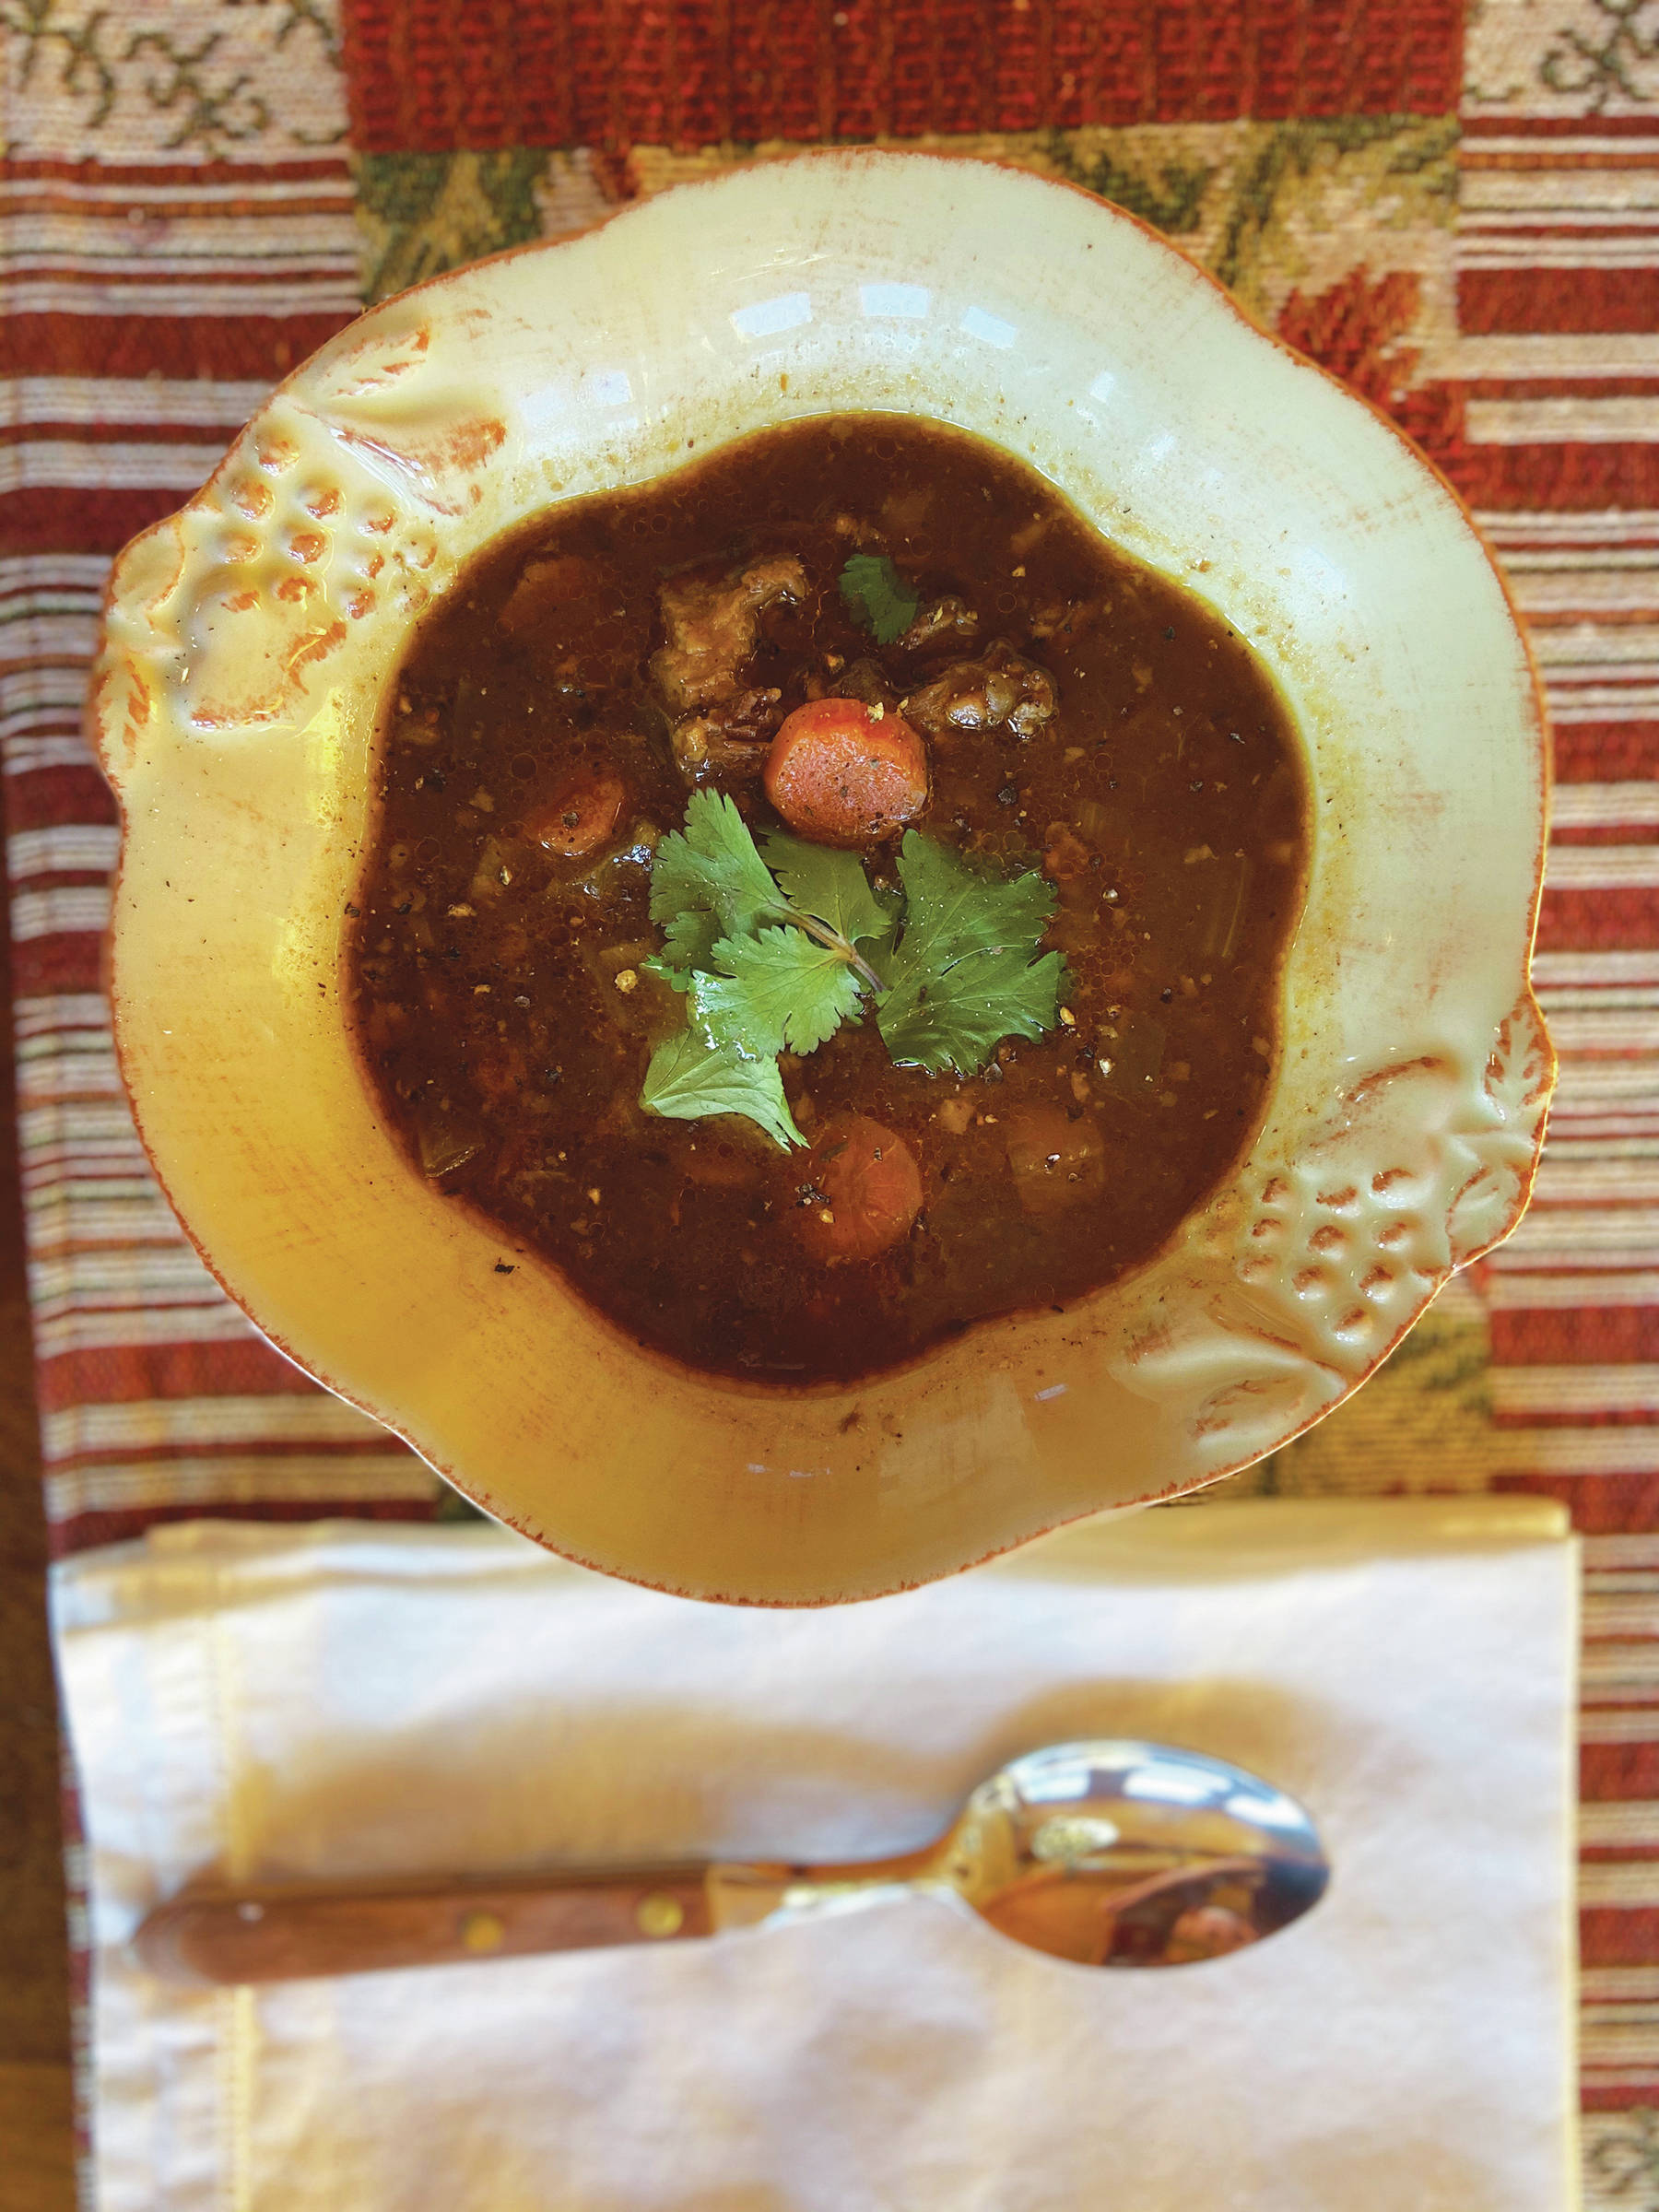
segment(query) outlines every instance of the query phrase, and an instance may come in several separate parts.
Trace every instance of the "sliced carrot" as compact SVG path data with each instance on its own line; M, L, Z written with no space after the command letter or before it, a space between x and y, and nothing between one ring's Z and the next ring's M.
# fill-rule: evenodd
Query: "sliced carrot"
M800 1216L801 1233L809 1249L821 1259L862 1260L875 1256L906 1236L921 1210L924 1193L918 1163L907 1144L896 1133L867 1117L859 1116L831 1125L817 1140L807 1159L806 1182L810 1193Z
M526 819L525 833L549 853L563 858L583 857L613 837L627 797L626 786L618 776L602 773L578 776L568 781L548 803L535 809Z
M763 775L768 797L789 826L807 840L849 848L889 838L925 807L929 787L928 758L924 740L896 712L875 714L860 700L826 697L807 703L787 715L772 743Z

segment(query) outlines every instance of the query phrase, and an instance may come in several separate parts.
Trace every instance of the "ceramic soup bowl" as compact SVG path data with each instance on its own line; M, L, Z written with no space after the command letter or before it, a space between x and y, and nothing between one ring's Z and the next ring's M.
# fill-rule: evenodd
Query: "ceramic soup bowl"
M1377 1367L1447 1278L1512 1229L1528 1197L1554 1066L1527 978L1545 832L1547 759L1535 678L1500 581L1457 499L1389 424L1245 319L1210 278L1137 222L1073 189L971 160L865 152L817 154L668 193L571 243L528 247L440 278L363 315L275 392L200 495L129 547L116 567L90 716L124 822L112 961L118 1049L144 1140L173 1205L216 1275L269 1337L326 1385L380 1418L489 1512L573 1559L683 1594L797 1604L867 1596L941 1576L1079 1516L1184 1492L1247 1465L1324 1415ZM419 616L480 547L554 501L651 477L755 428L846 409L897 410L965 427L1037 467L1115 542L1198 592L1253 642L1289 702L1305 747L1314 822L1307 902L1283 973L1281 1035L1263 1122L1246 1158L1148 1265L1079 1305L982 1323L904 1371L805 1394L689 1374L624 1340L534 1258L502 1273L503 1234L421 1180L382 1122L347 1030L342 933L364 852L381 709Z

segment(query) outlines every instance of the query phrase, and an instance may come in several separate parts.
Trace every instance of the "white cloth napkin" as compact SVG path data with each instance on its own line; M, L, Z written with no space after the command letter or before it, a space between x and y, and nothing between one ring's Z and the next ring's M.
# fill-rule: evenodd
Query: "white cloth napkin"
M91 1856L97 2212L1563 2212L1573 2201L1571 1850L1576 1553L1555 1507L1524 1499L1209 1505L1073 1530L977 1573L865 1606L812 1613L735 1612L663 1597L561 1564L498 1529L183 1524L59 1569L55 1623ZM1335 1871L1315 1912L1257 1948L1182 1970L1105 1972L1030 1954L948 1904L909 1899L842 1916L698 1942L195 1994L149 1981L123 1947L144 1912L195 1875L271 1878L531 1868L540 1861L692 1855L839 1857L895 1852L936 1833L973 1783L1016 1752L1084 1735L1140 1735L1230 1757L1288 1788L1315 1812Z

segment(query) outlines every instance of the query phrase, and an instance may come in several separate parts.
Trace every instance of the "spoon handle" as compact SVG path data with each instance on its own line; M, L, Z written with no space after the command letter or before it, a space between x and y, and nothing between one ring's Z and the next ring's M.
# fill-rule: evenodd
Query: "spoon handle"
M705 1936L712 1932L706 1867L680 1865L530 1879L324 1888L252 1888L235 1892L186 1891L150 1913L135 1936L134 1947L147 1969L167 1980L205 1985L265 1982Z

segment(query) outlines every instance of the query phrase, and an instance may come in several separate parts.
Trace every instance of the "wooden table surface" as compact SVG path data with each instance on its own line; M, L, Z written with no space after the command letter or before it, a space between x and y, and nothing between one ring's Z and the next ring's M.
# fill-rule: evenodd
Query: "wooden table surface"
M59 1807L59 1759L55 1695L46 1629L45 1594L46 1547L19 1203L9 985L0 925L0 1929L5 1932L5 1963L0 1974L0 2212L68 2212L75 2204L68 1980Z

